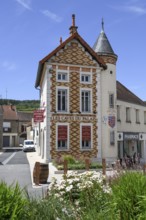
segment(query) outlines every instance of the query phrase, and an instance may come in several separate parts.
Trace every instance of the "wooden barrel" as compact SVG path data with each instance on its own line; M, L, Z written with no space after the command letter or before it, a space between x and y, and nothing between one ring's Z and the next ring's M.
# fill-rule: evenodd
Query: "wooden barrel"
M36 162L34 166L33 173L33 182L37 185L39 185L39 174L40 170L39 172L40 168L40 163L38 162Z
M47 181L49 174L49 165L44 163L36 162L34 167L33 174L33 182L37 185L47 183Z
M49 165L44 163L40 163L40 167L39 172L40 170L39 175L39 183L44 184L45 182L46 184L48 179L49 173Z

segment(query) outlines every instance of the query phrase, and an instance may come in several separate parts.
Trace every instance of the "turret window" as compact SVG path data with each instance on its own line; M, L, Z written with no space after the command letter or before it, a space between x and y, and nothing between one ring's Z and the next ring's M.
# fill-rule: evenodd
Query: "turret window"
M109 94L109 106L110 108L114 108L114 94Z

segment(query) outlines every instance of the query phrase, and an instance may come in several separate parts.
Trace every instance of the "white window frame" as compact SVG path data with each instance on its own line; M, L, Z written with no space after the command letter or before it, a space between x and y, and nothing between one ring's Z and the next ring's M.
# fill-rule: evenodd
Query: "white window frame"
M110 130L110 145L113 146L115 145L115 131L114 130Z
M80 150L83 151L89 151L93 149L93 124L91 123L80 123ZM91 128L91 147L89 148L82 148L82 127L85 126L90 126Z
M90 72L81 72L80 75L80 83L87 84L92 84L92 73ZM82 81L82 76L89 76L90 80L88 81Z
M121 109L120 105L117 105L117 121L121 121L121 118L120 111L121 110L120 107Z
M136 119L136 123L140 123L140 113L139 109L135 109Z
M112 109L115 107L114 94L115 93L109 93L109 108L113 108ZM113 103L110 101L113 100ZM112 96L112 100L111 98Z
M67 70L59 70L58 68L56 76L56 81L59 82L69 82L69 71ZM58 79L58 75L60 74L63 75L64 73L67 77L67 79L66 80L60 79Z
M65 114L69 112L69 87L57 86L56 89L56 112L62 113L66 113ZM67 107L66 105L67 109L66 111L58 111L58 90L67 90L67 98L66 96L67 103Z
M131 111L130 107L126 107L126 122L131 122Z
M146 111L144 111L144 124L146 124Z
M59 151L68 151L69 150L70 138L69 140L70 135L69 137L70 133L69 128L69 123L56 123L56 150ZM67 126L67 148L58 148L58 126Z
M93 100L92 95L92 89L90 88L80 88L80 112L84 114L88 114L92 113L92 105L93 101L92 98ZM89 91L90 93L90 111L84 112L86 111L82 111L82 92L84 91Z

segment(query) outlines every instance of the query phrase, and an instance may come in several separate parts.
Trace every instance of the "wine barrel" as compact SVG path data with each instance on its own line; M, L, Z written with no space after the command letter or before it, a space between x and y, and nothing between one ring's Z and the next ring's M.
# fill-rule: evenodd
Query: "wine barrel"
M49 165L48 164L40 163L40 168L39 179L39 183L44 184L45 182L46 184L48 179L49 173Z
M33 182L37 185L47 183L47 181L49 174L49 165L44 163L36 162L34 167L33 174Z

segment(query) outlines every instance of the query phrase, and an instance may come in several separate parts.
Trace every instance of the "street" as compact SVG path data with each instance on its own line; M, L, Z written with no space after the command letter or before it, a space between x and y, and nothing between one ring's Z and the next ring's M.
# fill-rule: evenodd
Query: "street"
M32 187L32 183L31 179L30 168L28 160L26 155L27 153L24 153L20 148L19 150L15 149L7 149L1 154L0 155L0 181L4 181L5 182L9 185L13 184L15 185L18 181L18 183L22 189L25 188L26 188L30 197L41 197L41 198L45 195L46 189L46 187L44 187L38 188L40 187L34 188ZM27 154L31 154L31 152L27 152L29 153Z

